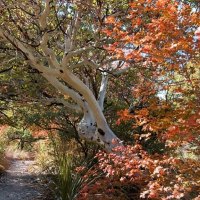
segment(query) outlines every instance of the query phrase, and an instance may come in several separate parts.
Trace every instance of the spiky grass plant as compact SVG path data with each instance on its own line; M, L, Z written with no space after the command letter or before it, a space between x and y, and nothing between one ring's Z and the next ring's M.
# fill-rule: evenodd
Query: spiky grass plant
M94 167L95 163L96 163L94 158L83 159L83 162L78 160L82 160L80 155L74 155L73 149L69 148L69 147L66 142L58 139L53 138L52 142L53 148L54 154L53 152L54 158L54 170L53 174L54 174L53 178L54 186L54 192L57 200L76 200L81 191L85 185L89 185L91 184L101 176L101 173L91 173L88 177L88 172ZM77 167L79 167L84 169L80 171L76 171Z

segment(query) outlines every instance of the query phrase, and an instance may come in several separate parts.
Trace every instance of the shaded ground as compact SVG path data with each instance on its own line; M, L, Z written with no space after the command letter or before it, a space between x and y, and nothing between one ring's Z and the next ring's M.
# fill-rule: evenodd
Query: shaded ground
M30 173L29 170L30 166L32 165L34 161L28 160L23 161L21 160L12 160L9 169L6 171L5 175L2 176L0 180L0 200L40 200L44 199L45 186L42 185L40 179L35 175Z

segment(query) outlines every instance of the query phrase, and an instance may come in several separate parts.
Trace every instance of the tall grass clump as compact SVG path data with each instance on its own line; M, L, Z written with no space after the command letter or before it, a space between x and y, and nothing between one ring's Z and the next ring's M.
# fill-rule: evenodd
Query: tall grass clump
M61 156L58 161L58 168L56 184L56 188L58 195L58 199L63 200L75 200L77 197L82 187L84 181L81 176L73 171L73 163L72 159L70 155L65 155L67 156Z
M101 174L100 173L87 173L91 170L93 172L93 168L95 163L94 157L93 159L82 159L80 151L78 154L76 151L69 142L65 141L62 140L54 137L52 141L53 150L54 158L54 166L53 179L52 177L54 188L55 198L59 200L76 200L78 197L81 191L86 185L90 185L91 184L101 176Z

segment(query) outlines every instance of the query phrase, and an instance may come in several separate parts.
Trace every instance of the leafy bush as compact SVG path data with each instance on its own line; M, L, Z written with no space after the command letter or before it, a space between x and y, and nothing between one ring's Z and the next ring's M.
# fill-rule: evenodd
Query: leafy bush
M7 143L5 136L5 132L7 128L8 127L0 127L0 174L4 171L6 166L4 165L7 165L5 158L6 143Z
M199 177L195 175L199 173L199 165L198 161L189 159L183 161L183 160L174 157L158 155L160 154L151 155L144 151L140 145L136 145L134 146L129 146L116 148L113 153L98 152L97 156L99 163L98 168L104 172L105 176L98 180L92 185L85 187L80 196L80 200L87 199L95 200L100 198L105 200L116 199L120 200L122 199L126 200L135 199L152 199L156 200L173 199L192 199L197 198L199 191Z
M1 139L0 137L0 156L1 158L4 153L5 149L5 144Z
M19 128L16 128L10 127L7 132L7 135L8 139L10 142L14 141L18 141L18 148L22 150L24 149L24 148L28 150L32 147L31 144L31 143L35 141L33 136L30 130L21 128L17 129Z
M6 143L7 142L6 139L5 134L7 130L7 127L6 126L2 126L1 128L0 126L0 159L2 154L3 155L5 151Z

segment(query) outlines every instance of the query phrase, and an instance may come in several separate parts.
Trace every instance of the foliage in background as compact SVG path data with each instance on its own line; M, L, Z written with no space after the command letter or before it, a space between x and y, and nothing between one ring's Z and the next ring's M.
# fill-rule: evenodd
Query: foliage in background
M9 164L6 158L6 154L5 156L6 152L7 144L8 142L6 136L6 132L8 128L7 126L0 126L0 176L2 172L3 173L8 166Z
M7 143L5 134L7 130L8 127L4 126L1 126L0 129L0 160L2 158L5 152L6 144Z

